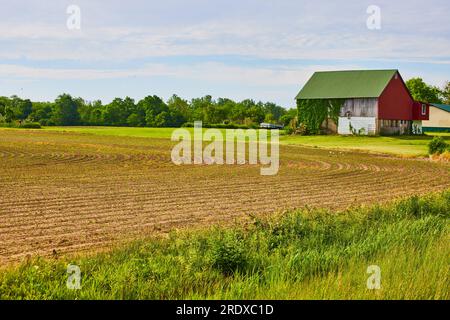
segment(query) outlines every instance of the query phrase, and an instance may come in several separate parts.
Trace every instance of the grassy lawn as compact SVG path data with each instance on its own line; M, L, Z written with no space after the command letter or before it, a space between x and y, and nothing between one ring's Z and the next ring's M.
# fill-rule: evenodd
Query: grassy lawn
M445 138L445 137L449 137L450 139L450 132L435 132L431 133L425 133L426 135L433 136L441 136Z
M267 218L254 218L245 225L238 225L232 228L214 228L194 231L172 232L168 238L155 238L133 243L111 251L88 256L31 260L0 272L0 299L251 299L450 299L448 259L450 253L448 243L449 229L450 193L446 192L420 197L414 197L382 206L353 208L343 212L301 210ZM68 275L66 269L68 263L77 265L81 270L81 290L68 290L66 284ZM373 290L367 289L367 268L373 264L381 269L381 289Z
M327 136L287 136L282 139L283 143L294 145L299 145L323 148L354 150L360 150L379 153L383 153L407 156L422 156L427 155L427 146L432 137L428 136L408 136L386 137L348 136L331 135Z
M117 127L95 126L91 127L85 126L74 126L72 127L44 127L44 130L65 132L82 133L99 135L116 136L131 137L154 138L161 138L170 139L172 133L175 128L153 128L131 127ZM188 130L193 131L193 128L187 128Z
M405 156L427 156L427 144L431 140L431 136L374 137L360 136L349 136L329 135L327 136L281 136L280 141L284 144L333 149L356 150ZM54 131L83 133L100 135L121 136L170 139L172 133L175 128L141 128L119 127L45 127L45 130ZM441 133L433 135L442 135L445 139L450 140L450 134ZM194 128L186 128L192 133ZM224 128L220 130L224 133Z

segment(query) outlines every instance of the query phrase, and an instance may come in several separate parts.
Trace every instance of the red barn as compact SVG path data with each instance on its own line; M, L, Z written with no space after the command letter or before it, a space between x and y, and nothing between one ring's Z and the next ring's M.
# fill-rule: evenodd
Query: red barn
M345 71L315 72L296 97L298 104L307 99L313 107L315 100L341 101L341 105L337 123L330 125L328 120L326 124L327 129L342 134L400 134L421 133L421 120L427 120L429 115L429 105L425 103L415 102L405 84L398 70L359 70L355 71Z

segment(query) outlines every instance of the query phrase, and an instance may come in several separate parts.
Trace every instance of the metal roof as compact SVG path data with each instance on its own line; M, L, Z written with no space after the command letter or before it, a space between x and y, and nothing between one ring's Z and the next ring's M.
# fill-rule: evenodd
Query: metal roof
M354 70L350 71L335 71L315 72L296 97L296 99L324 99L347 98L374 98L379 97L398 70Z
M434 103L430 104L431 105L445 111L450 112L450 105L441 104L437 104Z

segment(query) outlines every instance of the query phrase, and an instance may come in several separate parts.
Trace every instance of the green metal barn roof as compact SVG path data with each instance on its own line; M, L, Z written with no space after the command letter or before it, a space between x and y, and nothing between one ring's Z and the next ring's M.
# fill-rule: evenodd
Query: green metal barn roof
M450 112L450 105L440 104L436 104L432 103L431 105L436 107L440 109L445 111Z
M392 78L399 70L356 70L354 71L337 71L315 72L296 97L296 99L317 99L354 98L372 98L379 97Z

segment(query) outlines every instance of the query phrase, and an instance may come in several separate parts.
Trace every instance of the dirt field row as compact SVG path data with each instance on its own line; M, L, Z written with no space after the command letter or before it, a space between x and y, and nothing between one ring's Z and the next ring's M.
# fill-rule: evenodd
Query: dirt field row
M358 153L340 152L283 145L280 149L281 165L277 176L261 176L257 165L174 166L170 160L171 142L164 139L117 137L41 131L0 131L0 264L21 260L30 255L51 255L102 248L120 241L187 226L229 222L246 214L258 214L307 206L342 208L362 203L371 204L413 194L419 194L450 187L450 165L420 160L402 159Z

